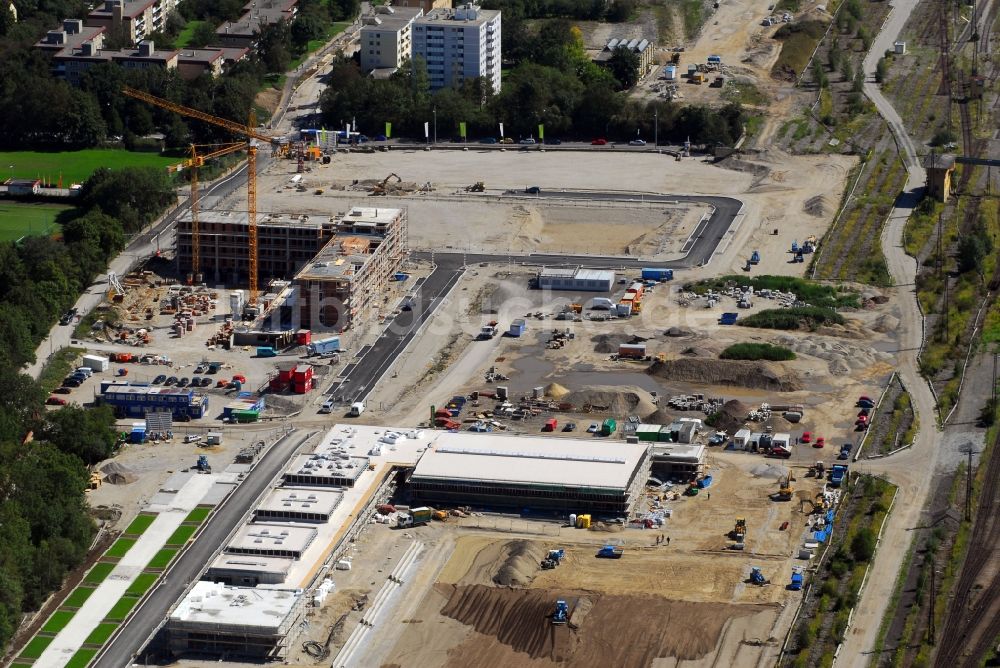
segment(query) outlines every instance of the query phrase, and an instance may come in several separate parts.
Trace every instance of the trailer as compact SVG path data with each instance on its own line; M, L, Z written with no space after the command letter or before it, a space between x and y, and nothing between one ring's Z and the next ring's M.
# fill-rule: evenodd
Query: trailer
M87 367L94 371L101 372L105 371L109 368L110 362L108 358L95 355L83 355L81 365Z
M619 344L619 348L618 352L619 358L628 359L634 359L641 360L646 357L646 348L645 344L624 344Z
M643 280L666 281L672 280L674 275L673 269L647 267L641 269L641 277Z
M341 351L341 344L339 336L333 336L327 338L314 341L306 346L307 352L311 355L319 355L327 353L333 353Z
M610 545L604 545L598 552L596 556L599 558L603 558L620 559L624 553L624 549L622 546Z

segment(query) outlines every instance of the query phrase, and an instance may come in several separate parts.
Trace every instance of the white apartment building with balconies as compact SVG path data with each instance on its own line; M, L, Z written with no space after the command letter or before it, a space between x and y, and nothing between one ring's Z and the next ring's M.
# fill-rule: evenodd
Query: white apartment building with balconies
M466 80L481 76L490 82L494 92L499 92L501 85L501 12L497 10L484 10L473 4L465 4L453 9L437 9L415 20L413 24L413 56L422 58L426 64L431 90L462 84Z
M374 12L363 17L363 25L360 32L360 63L363 72L370 72L376 70L394 70L401 66L404 60L411 58L412 52L412 28L414 21L423 15L423 9L419 7L403 7L379 6L374 8Z

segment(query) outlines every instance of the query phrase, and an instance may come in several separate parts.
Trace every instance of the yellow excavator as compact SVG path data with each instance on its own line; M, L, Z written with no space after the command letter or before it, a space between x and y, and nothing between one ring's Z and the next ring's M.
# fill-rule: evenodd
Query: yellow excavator
M779 478L779 489L771 498L775 501L792 501L793 490L791 482L791 475L787 475Z
M385 196L387 193L387 185L391 179L395 178L395 183L401 183L402 181L401 177L394 173L390 173L382 182L373 186L370 194L373 196Z

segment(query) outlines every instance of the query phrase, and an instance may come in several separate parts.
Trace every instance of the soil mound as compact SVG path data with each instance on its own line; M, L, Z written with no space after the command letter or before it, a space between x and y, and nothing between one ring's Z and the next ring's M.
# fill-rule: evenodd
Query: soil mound
M545 392L546 396L556 399L561 399L571 392L568 389L558 383L552 383L545 387Z
M506 587L524 587L530 584L538 572L540 562L544 554L540 545L526 540L511 541L505 545L506 558L493 578L495 584Z
M438 584L437 588L448 600L440 613L471 627L490 638L465 643L450 652L448 666L495 665L493 658L510 657L507 648L528 654L531 659L545 659L573 666L614 666L618 668L648 668L657 658L672 657L678 660L695 661L714 649L724 626L731 618L752 615L765 610L767 606L700 603L696 606L655 596L603 595L593 592L534 589L499 589L481 585L461 586ZM570 625L553 627L546 619L552 615L555 601L561 599L570 603ZM499 647L492 643L493 639L508 648Z
M648 374L677 381L694 382L706 384L738 386L747 388L789 392L802 389L802 381L796 373L787 370L778 363L757 361L686 358L653 363L647 370Z
M803 209L807 214L818 217L822 217L828 213L831 208L826 198L821 195L817 195L808 199L804 204Z
M757 477L763 477L775 479L779 479L788 474L788 469L782 466L760 463L751 469L751 474Z
M618 353L620 344L635 344L647 341L647 339L642 337L631 335L599 334L590 339L594 344L594 351L600 353Z
M593 386L585 390L579 390L569 393L563 398L563 402L570 404L581 411L597 410L619 416L628 414L643 417L653 413L657 410L650 393L640 388L632 386Z
M671 327L665 331L665 336L673 338L678 338L682 337L691 336L692 332L676 327Z
M135 482L139 479L139 476L134 470L127 466L117 462L112 461L105 465L100 469L105 476L105 481L111 484L120 485L129 484Z
M746 404L734 399L729 401L724 404L719 414L715 417L713 427L718 430L727 432L731 434L738 430L745 422L750 409Z

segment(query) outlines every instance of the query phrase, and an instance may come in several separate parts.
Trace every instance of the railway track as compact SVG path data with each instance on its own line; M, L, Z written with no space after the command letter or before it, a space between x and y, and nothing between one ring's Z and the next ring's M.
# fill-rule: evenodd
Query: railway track
M1000 557L996 547L1000 542L1000 517L997 512L1000 501L1000 435L993 444L993 452L986 470L967 556L946 615L934 666L945 668L961 665L976 665L1000 635L1000 572L995 563ZM989 577L989 582L981 582L982 577Z

